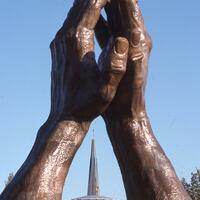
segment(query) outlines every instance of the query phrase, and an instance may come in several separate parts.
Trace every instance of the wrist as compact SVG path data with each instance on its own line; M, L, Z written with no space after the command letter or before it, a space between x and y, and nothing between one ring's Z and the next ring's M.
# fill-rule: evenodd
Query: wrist
M148 118L146 114L144 115L137 115L137 117L122 118L118 120L112 120L111 122L106 118L106 122L109 134L111 140L114 145L114 149L121 168L121 172L128 174L128 178L126 180L127 185L126 186L127 194L131 196L133 194L137 196L138 194L138 199L149 199L149 192L153 195L159 194L160 199L166 199L166 191L170 196L168 197L174 198L178 195L184 199L188 199L186 194L179 180L171 163L165 154L163 150L156 139L154 135ZM138 187L137 183L140 183L140 187ZM158 199L155 195L153 199ZM144 195L142 197L139 195ZM148 182L147 180L152 181Z
M38 137L31 152L29 156L21 168L16 174L12 182L3 192L1 197L6 199L10 198L14 199L15 198L23 200L28 199L32 199L37 196L39 200L44 198L49 199L60 199L66 175L68 171L73 158L75 154L82 142L88 130L90 123L88 122L79 122L71 120L62 120L55 123L54 128L50 128L50 124L45 125L46 128L41 128L38 134ZM45 140L47 142L41 142ZM26 184L26 187L23 186Z
M38 159L36 163L32 168L27 178L26 176L26 181L32 184L26 188L31 191L33 188L37 188L38 195L44 194L61 195L66 175L68 171L71 164L73 158L75 154L82 142L87 132L89 127L89 123L70 121L64 120L59 122L51 133L44 147L43 146L43 151ZM59 199L58 197L54 199ZM48 185L48 187L45 186Z

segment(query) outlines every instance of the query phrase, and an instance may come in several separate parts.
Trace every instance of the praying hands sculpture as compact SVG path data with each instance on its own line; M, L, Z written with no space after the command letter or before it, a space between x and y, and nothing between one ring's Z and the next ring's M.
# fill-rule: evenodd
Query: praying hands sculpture
M145 108L145 87L147 79L148 63L152 43L145 26L137 0L75 0L73 5L62 27L58 32L51 44L52 60L51 111L46 123L40 128L34 145L28 157L11 182L0 195L0 200L61 200L63 187L69 168L75 154L82 142L92 121L100 115L104 118L110 139L121 170L128 200L190 200L178 178L173 167L155 138ZM102 51L97 65L95 60L94 39L95 33ZM107 21L99 14L104 7L107 15Z

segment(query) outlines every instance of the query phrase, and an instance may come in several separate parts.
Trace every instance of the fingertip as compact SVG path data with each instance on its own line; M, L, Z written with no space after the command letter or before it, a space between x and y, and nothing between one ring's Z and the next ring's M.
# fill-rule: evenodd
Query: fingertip
M115 46L114 46L116 53L120 54L124 54L127 53L129 47L129 43L127 39L123 37L119 37L117 38L116 38L115 42Z
M111 55L111 71L114 72L114 75L118 74L117 77L121 73L120 80L126 71L127 57L128 57L129 43L127 39L123 37L117 37L115 40L113 51Z

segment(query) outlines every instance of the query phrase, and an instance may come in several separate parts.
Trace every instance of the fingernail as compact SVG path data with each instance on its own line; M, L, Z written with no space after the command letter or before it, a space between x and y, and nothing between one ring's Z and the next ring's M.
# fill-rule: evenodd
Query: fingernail
M136 30L132 32L132 43L135 47L136 46L140 43L141 32L137 30Z
M115 44L115 51L120 54L123 54L127 51L129 44L127 40L127 39L120 37L121 38L117 38Z

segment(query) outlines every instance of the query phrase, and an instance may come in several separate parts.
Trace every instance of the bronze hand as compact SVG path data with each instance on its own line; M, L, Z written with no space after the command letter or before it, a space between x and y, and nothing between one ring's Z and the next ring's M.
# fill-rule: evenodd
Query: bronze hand
M106 10L108 18L108 23L101 17L97 25L96 30L97 39L102 47L106 44L107 39L109 35L120 36L126 37L130 43L127 67L127 71L119 85L115 98L103 115L114 150L116 156L118 160L122 174L128 200L189 200L190 198L185 191L176 174L173 167L154 136L147 114L145 106L145 87L147 79L148 65L148 61L152 44L149 36L146 30L139 6L137 0L111 0L111 3L106 6Z
M52 88L51 111L48 120L40 129L38 133L37 138L31 152L11 183L6 188L0 196L0 200L60 200L65 179L72 160L86 133L92 120L103 112L112 100L115 95L117 87L126 70L126 65L128 50L128 43L126 39L121 37L114 39L110 38L106 46L99 59L99 64L95 63L94 42L94 28L99 18L100 12L103 7L106 3L106 0L76 0L68 15L67 19L51 44L52 58L53 63L52 68Z
M144 25L142 16L139 8L137 4L132 2L124 1L119 1L111 1L111 4L108 4L106 9L108 17L108 23L106 24L102 17L100 19L96 28L96 32L97 38L101 46L107 42L107 38L105 38L105 35L110 36L110 35L126 37L129 41L130 44L129 51L127 69L126 73L120 84L116 97L113 102L109 109L109 110L113 108L112 112L114 116L118 116L118 111L122 116L121 106L123 106L123 115L127 117L135 117L139 115L144 116L145 114L145 104L144 95L147 76L148 68L148 60L152 44L150 37L147 32ZM104 31L104 33L101 32Z
M128 43L126 39L121 37L116 38L115 40L111 37L108 42L106 47L101 54L97 65L95 60L94 45L94 28L99 18L101 8L106 4L106 0L102 0L92 1L94 0L84 1L78 0L70 11L66 20L63 26L57 34L51 45L55 67L54 68L59 70L59 73L63 74L63 80L61 80L64 87L62 94L65 98L63 102L63 109L62 118L67 119L85 120L86 121L93 119L103 112L112 100L115 95L118 85L126 70L126 64L128 48ZM61 88L62 84L58 87Z

